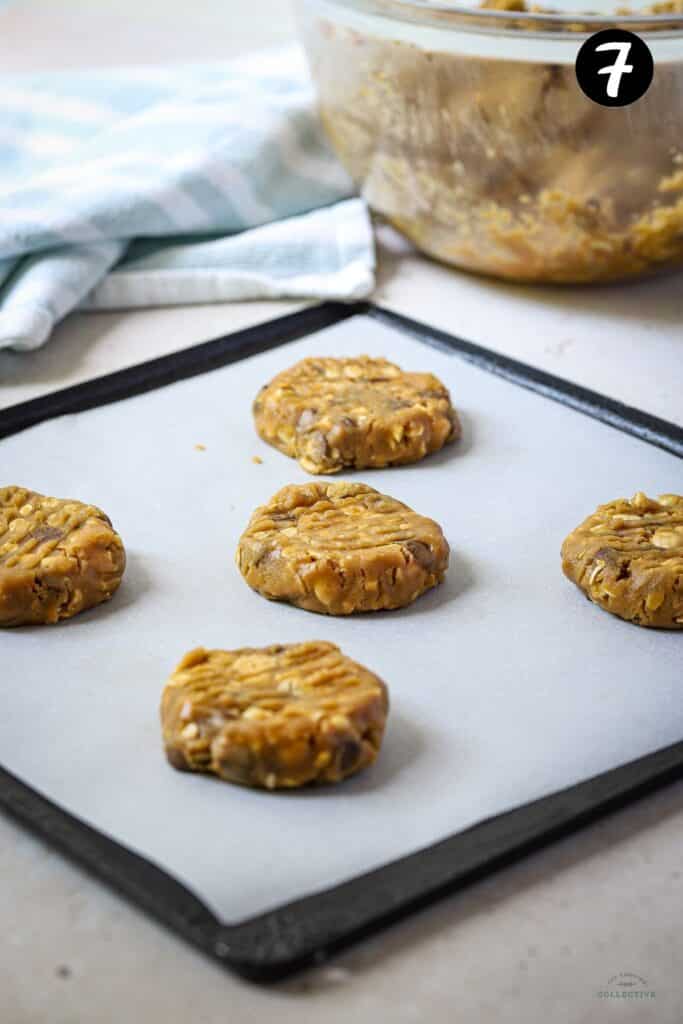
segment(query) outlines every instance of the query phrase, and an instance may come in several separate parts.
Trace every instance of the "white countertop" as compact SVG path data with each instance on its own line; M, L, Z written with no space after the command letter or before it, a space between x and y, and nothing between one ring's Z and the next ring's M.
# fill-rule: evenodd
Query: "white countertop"
M0 1019L3 1024L157 1024L233 1020L242 1022L403 1021L552 1024L625 1020L646 1024L679 1024L683 1017L683 940L681 929L683 786L677 785L393 928L335 960L334 964L270 989L258 989L228 975L8 821L0 817ZM683 406L683 279L681 275L618 288L540 289L502 285L456 273L425 261L388 231L382 231L376 301L679 423ZM12 0L0 9L0 54L3 72L92 65L213 59L291 37L292 23L283 0L254 0L233 20L229 2L162 0L97 0ZM0 407L291 311L296 303L251 303L74 316L61 325L46 349L30 355L0 353ZM620 971L643 977L656 996L648 1000L604 1000L595 995Z

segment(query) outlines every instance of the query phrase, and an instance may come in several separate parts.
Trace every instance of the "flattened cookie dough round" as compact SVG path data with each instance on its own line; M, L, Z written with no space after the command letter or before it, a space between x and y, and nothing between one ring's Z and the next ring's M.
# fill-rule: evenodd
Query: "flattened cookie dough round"
M380 749L388 711L388 696L385 684L370 671L345 656L336 645L322 641L229 651L196 649L185 656L169 680L162 697L161 714L164 747L170 763L177 769L212 773L227 781L270 789L298 787L310 783L335 783L373 763Z
M443 581L449 562L449 546L438 523L415 513L408 506L365 485L339 482L290 485L279 491L267 504L256 509L238 545L237 564L248 585L269 599L286 601L306 610L335 615L399 608L409 604L426 591Z
M123 544L107 516L97 507L79 502L48 497L19 487L0 487L0 627L55 623L110 599L119 586L125 567L125 554Z
M433 374L405 372L385 359L362 356L355 358L307 358L281 373L262 389L254 403L253 411L257 430L262 439L297 460L311 474L333 474L345 468L379 468L415 462L461 436L460 423L446 387Z
M562 567L566 576L580 587L589 599L615 615L642 626L675 629L683 629L683 496L666 494L652 500L640 491L631 500L619 499L601 506L567 537L562 547Z

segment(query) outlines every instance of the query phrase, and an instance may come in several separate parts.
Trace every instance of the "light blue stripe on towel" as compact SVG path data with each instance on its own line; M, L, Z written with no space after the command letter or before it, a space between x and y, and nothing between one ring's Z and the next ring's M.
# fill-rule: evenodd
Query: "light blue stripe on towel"
M180 68L141 68L73 73L0 76L4 108L0 160L0 345L30 350L44 343L56 322L77 305L90 309L287 296L353 299L368 295L374 285L374 253L371 223L363 201L353 197L354 186L327 146L316 115L313 91L300 49L260 53L228 64Z

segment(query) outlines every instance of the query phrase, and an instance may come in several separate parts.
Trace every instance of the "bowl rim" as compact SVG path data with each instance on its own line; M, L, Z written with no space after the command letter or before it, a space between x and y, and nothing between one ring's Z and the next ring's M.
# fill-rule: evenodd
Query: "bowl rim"
M411 22L444 30L465 30L495 33L528 33L536 37L546 34L576 39L581 34L590 35L602 29L619 27L641 34L656 33L659 38L664 36L679 37L683 31L683 14L647 14L635 12L628 14L563 13L548 11L514 11L455 5L454 0L324 0L325 4L335 5L382 16L391 20Z

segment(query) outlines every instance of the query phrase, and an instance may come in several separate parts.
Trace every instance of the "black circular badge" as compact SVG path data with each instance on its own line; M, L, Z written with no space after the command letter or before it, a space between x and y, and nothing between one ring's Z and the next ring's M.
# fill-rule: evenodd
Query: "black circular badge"
M630 105L642 97L648 89L653 79L654 63L649 47L638 35L621 29L606 29L593 35L584 42L577 55L575 68L578 83L585 95L598 104L613 107Z

